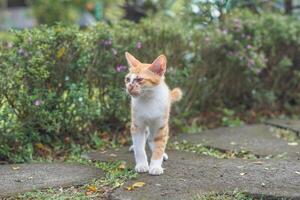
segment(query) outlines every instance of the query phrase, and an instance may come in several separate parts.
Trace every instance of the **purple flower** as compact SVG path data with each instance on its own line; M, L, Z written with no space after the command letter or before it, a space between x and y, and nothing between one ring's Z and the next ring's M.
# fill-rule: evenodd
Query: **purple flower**
M247 63L248 65L248 67L252 67L254 64L255 63L253 59L248 59Z
M236 18L233 20L235 25L241 25L241 20L237 18Z
M227 29L223 29L222 32L225 36L228 32L228 30Z
M204 40L206 43L210 42L210 38L206 36L204 39Z
M254 69L254 71L256 75L260 75L262 71L262 69Z
M42 100L40 99L38 99L34 101L34 105L36 106L40 106L42 104Z
M111 46L112 44L112 40L108 39L109 40L102 40L101 44L104 46Z
M246 48L248 49L252 49L252 46L251 45L247 45Z
M136 47L137 49L141 49L142 47L142 43L140 41L136 43Z
M121 72L126 70L128 68L124 65L117 65L116 70L117 72Z
M21 47L18 51L18 53L19 55L27 57L28 55L28 53L22 48Z

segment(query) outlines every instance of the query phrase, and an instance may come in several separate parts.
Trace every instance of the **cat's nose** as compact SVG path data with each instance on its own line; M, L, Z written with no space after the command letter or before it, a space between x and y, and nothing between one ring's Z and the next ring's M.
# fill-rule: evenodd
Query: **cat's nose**
M130 84L128 87L128 90L129 92L133 90L134 89L134 85Z

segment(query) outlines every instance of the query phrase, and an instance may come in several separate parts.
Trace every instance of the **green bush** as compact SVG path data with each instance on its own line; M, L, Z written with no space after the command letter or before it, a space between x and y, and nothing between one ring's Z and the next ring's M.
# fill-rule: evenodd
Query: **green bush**
M129 51L141 60L150 62L163 52L168 58L168 69L167 80L171 88L178 85L183 89L185 94L182 102L174 106L172 120L177 124L187 123L187 120L203 111L227 108L235 113L251 109L279 109L287 111L299 109L300 102L299 91L299 50L300 26L297 20L275 14L255 15L245 11L225 16L223 21L199 31L184 28L184 24L164 19L145 20L138 24L123 22L114 25L100 24L87 30L80 30L76 27L55 26L50 28L44 27L15 32L13 45L0 44L0 159L15 162L23 162L31 159L33 155L41 150L54 149L60 146L71 147L74 143L96 147L101 145L101 133L109 132L114 137L128 132L130 113L128 97L125 93L123 79L127 70L124 52Z
M300 40L300 26L298 20L288 17L276 14L255 15L249 12L245 11L243 12L235 12L227 16L219 25L214 25L199 33L194 34L193 42L196 47L193 53L194 61L198 67L193 67L190 80L189 89L186 99L188 103L187 109L195 108L199 109L206 108L219 107L250 109L254 108L283 109L287 111L294 111L300 103L299 95L299 66Z
M0 151L1 159L17 162L23 162L31 158L36 149L42 144L47 147L54 148L63 144L67 146L73 143L94 145L102 132L109 131L117 134L127 131L127 123L130 115L129 104L124 88L124 77L127 70L124 55L125 51L130 51L143 60L152 60L160 53L169 53L177 47L172 41L180 39L181 35L170 26L166 27L161 27L146 22L140 25L124 22L111 27L102 24L85 31L80 31L75 27L69 27L55 26L51 28L42 27L30 30L14 32L16 38L12 46L2 45L0 54L1 66L0 93L1 105L0 120L1 124ZM174 51L170 60L170 66L175 66L176 62L181 60L181 52Z

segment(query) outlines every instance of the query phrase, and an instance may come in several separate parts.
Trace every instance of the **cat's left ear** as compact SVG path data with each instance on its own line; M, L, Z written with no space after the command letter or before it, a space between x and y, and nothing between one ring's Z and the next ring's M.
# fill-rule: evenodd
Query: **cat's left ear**
M129 66L133 68L138 66L139 64L140 66L140 61L137 60L134 56L127 52L125 52L125 56Z
M156 58L154 62L150 65L149 70L160 76L163 76L166 71L166 69L167 59L165 55L160 55L160 56Z

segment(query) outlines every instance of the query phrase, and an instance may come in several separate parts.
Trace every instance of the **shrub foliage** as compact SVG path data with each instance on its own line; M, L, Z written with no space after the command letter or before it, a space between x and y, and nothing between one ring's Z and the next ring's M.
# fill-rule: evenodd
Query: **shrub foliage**
M185 29L183 24L165 20L163 24L158 20L145 20L138 24L127 22L110 25L101 23L87 30L80 30L76 27L66 27L58 25L50 28L44 27L21 31L15 31L14 43L4 42L0 48L0 159L15 162L23 162L30 159L42 144L54 149L57 144L71 145L74 143L94 145L99 144L99 137L104 132L109 132L115 136L128 131L129 113L129 99L125 92L123 81L127 68L124 56L124 51L129 51L141 60L150 62L158 55L164 53L168 58L168 69L167 80L171 87L181 86L185 93L183 101L174 107L175 121L181 121L208 109L225 108L240 110L267 108L292 112L300 108L299 84L300 76L300 25L298 21L289 17L273 14L255 15L245 11L241 13L236 12L224 17L223 21L216 25L212 25L202 30Z

